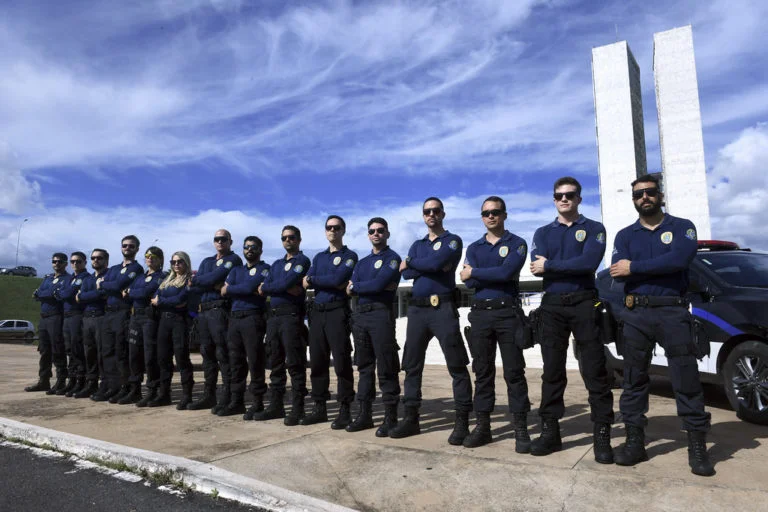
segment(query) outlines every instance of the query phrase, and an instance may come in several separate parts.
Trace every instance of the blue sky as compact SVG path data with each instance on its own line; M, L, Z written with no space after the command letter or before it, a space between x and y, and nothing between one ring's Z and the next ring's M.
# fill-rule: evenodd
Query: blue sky
M287 222L301 227L309 256L324 247L323 221L330 212L347 218L349 247L366 252L365 221L379 214L391 220L392 245L402 253L424 231L420 214L421 200L432 194L444 198L447 209L446 227L471 242L483 232L478 210L485 195L503 195L510 209L509 229L530 240L535 228L554 217L550 183L563 174L575 175L585 185L583 213L600 219L590 49L619 40L627 40L641 68L648 167L658 171L660 163L652 68L653 33L688 24L693 26L714 235L768 250L768 228L760 216L768 193L768 124L767 42L763 25L768 9L763 2L688 1L606 2L569 1L271 2L188 0L184 1L42 2L4 2L0 9L0 164L0 266L14 262L19 223L25 218L18 259L47 271L50 252L104 246L116 253L122 234L137 233L145 247L154 240L167 251L188 250L195 264L212 251L211 238L217 227L228 227L238 241L252 233L264 238L267 260L280 256L279 229Z

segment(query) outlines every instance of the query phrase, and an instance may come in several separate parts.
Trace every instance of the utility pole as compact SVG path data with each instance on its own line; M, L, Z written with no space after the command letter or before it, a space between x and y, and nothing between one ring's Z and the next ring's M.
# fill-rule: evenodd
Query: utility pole
M15 266L18 266L19 244L20 244L20 236L23 225L30 219L26 218L20 223L20 225L18 231L17 244L16 253Z

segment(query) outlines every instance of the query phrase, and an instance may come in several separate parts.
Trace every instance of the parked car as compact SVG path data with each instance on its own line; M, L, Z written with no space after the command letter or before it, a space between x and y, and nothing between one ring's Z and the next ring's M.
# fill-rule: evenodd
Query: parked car
M4 268L0 269L0 275L10 275L32 277L37 277L37 272L35 268L30 266L17 266L13 268Z
M699 361L698 365L702 381L722 385L729 401L739 418L749 422L768 425L768 253L756 252L742 248L733 242L717 241L698 241L698 253L690 267L690 283L687 297L691 302L690 311L700 324L700 336L705 336L710 345L710 355ZM613 280L606 269L597 274L597 286L602 300L610 304L613 311L619 316L623 308L623 283ZM616 376L621 376L623 364L614 342L605 346L609 370ZM651 361L651 373L666 374L667 363L663 348L657 346Z
M35 328L32 322L25 320L12 320L0 320L0 340L22 340L26 343L32 343L35 336Z

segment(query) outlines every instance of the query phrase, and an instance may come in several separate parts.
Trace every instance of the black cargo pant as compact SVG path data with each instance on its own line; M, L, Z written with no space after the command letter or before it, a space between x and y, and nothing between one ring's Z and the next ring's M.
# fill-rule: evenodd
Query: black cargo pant
M681 306L664 306L660 307L636 307L631 310L622 310L624 345L624 389L620 399L620 408L625 424L642 428L646 426L649 407L649 396L650 382L648 371L654 346L657 342L664 350L668 361L668 371L676 401L678 415L682 421L682 429L689 431L709 431L711 414L705 411L703 391L700 380L694 345L692 319L687 309Z
M542 303L539 310L541 324L540 339L543 363L542 384L542 396L539 414L543 419L562 419L565 409L563 396L567 383L566 364L570 333L573 333L578 355L580 372L588 393L588 400L591 410L590 418L592 422L603 423L612 423L614 419L613 404L613 396L608 379L604 349L597 324L594 298L587 298L576 303L568 305L558 305Z
M502 359L504 379L506 383L509 409L511 413L527 413L531 407L528 395L528 387L525 375L525 361L523 353L523 327L514 307L503 307L499 309L473 309L469 314L471 329L470 351L472 355L472 368L475 375L475 392L474 407L476 412L494 412L495 400L496 354L497 344Z
M181 385L190 394L194 384L193 375L193 369L190 357L189 339L186 316L188 312L160 312L156 337L157 357L159 372L159 381L166 383L170 386L174 370L173 359L175 358L177 368L180 374Z
M382 402L386 405L398 405L401 390L398 375L400 368L399 353L399 347L396 342L394 317L390 306L383 304L370 304L357 307L358 311L353 316L353 325L352 329L355 345L355 362L358 367L359 374L358 391L358 400L365 401L374 401L376 392L375 385L376 374L378 371L379 385L382 395Z
M151 389L157 387L159 383L159 368L157 360L157 345L156 341L157 329L157 322L152 307L135 309L129 324L129 362L130 374L129 383L134 384L141 384L144 372L147 372L147 387Z
M101 353L103 366L103 380L109 388L115 389L123 385L127 385L129 376L127 351L130 314L130 310L126 308L106 312L102 320L102 326L101 343L102 349Z
M254 398L260 398L264 396L267 390L265 379L265 364L266 354L264 340L266 329L266 321L264 317L264 311L260 309L253 309L242 311L233 311L230 315L228 333L228 344L231 373L231 395L242 401L246 388L247 376L250 372L250 384L248 388Z
M311 396L314 401L325 401L330 399L329 387L330 383L330 374L329 369L331 354L337 379L337 401L341 403L351 403L355 398L354 383L354 373L351 354L352 350L349 327L350 315L347 301L337 303L315 303L310 315L309 340L310 365L311 371L310 376L312 388Z
M471 380L467 367L469 363L468 355L461 336L457 311L452 302L441 302L439 307L410 305L408 309L408 323L402 365L405 372L404 387L404 403L406 407L420 407L422 399L422 378L427 347L432 337L437 337L445 358L447 367L452 379L455 407L457 411L468 412L472 410L472 391Z
M97 383L100 377L103 373L100 342L101 336L101 324L103 316L103 312L97 312L85 311L82 324L85 374L86 380L90 383Z
M200 346L200 352L203 358L203 368L205 387L210 390L215 390L220 370L222 384L225 389L230 387L230 370L227 343L228 315L227 309L223 306L209 309L204 309L206 305L202 304L203 309L197 317Z
M83 335L82 323L83 317L82 311L71 311L64 314L63 327L63 332L66 355L68 359L68 376L72 378L84 379L85 375Z
M270 391L281 396L285 394L287 378L286 371L290 376L294 397L307 395L306 378L306 359L305 328L303 324L303 312L301 308L287 305L272 310L271 314L267 321L266 336L266 341L270 348L270 361L271 365L270 378Z
M39 378L42 380L50 380L52 376L52 364L56 369L56 375L58 379L63 379L67 377L67 365L65 347L63 335L62 313L56 312L51 314L41 314L41 318L38 326L38 351L40 355L39 364Z

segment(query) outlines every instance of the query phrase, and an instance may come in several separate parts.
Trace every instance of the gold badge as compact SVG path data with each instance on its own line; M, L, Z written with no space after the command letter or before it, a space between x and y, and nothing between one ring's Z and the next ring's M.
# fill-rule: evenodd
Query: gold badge
M439 306L440 302L440 300L438 295L431 295L430 298L430 304L434 307L435 307Z
M575 239L579 242L583 242L586 238L586 231L584 230L577 230L575 234Z
M377 269L381 268L382 264L382 260L377 260L374 264L374 268Z
M634 304L634 296L632 295L629 295L625 296L625 306L629 309L633 308Z
M660 238L663 244L669 244L672 242L673 238L673 233L668 231L663 233L662 233Z
M287 263L286 263L284 267L284 271L289 271L291 267L292 264L289 262Z
M342 260L340 256L336 256L333 261L333 265L337 266L341 263L341 259Z
M433 246L433 250L437 251L438 250L441 248L441 241L437 241Z
M509 250L507 246L501 246L499 250L499 256L504 257L506 257L508 254Z

